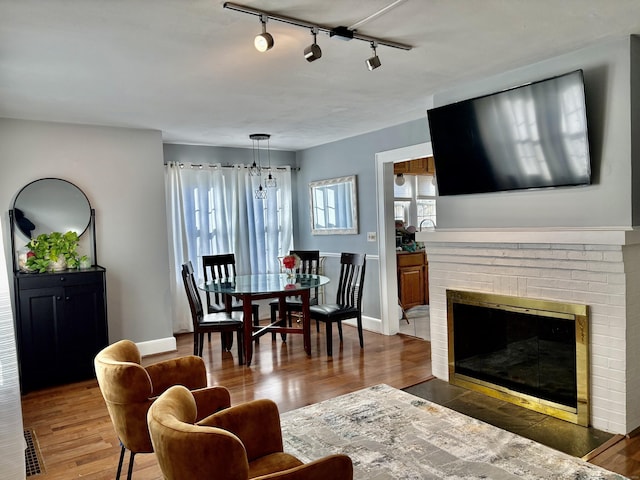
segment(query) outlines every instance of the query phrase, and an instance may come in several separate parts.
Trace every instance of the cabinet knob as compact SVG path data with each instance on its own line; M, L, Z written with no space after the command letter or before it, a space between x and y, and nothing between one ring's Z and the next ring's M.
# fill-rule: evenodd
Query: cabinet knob
M60 301L62 299L60 298L62 297L58 296L57 295L56 300Z
M68 296L64 298L66 299L64 300L68 301L72 298Z
M60 281L64 281L67 279L63 276L61 276L60 279Z

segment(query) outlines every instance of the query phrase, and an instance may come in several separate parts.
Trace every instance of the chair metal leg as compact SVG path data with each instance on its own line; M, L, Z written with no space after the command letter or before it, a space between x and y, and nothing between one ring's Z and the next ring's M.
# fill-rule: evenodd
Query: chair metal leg
M128 470L127 480L131 480L134 463L134 459L135 453L131 451L130 456Z
M119 480L121 474L123 463L125 452L126 449L122 443L120 443L121 445L121 449L119 461L116 476L116 480Z

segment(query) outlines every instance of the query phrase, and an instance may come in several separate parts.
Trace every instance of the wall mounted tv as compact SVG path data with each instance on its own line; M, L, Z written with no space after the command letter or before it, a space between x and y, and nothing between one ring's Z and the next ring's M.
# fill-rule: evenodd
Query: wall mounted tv
M487 95L431 109L427 112L435 163L438 194L442 196L549 187L583 185L590 184L591 178L583 72L577 71Z

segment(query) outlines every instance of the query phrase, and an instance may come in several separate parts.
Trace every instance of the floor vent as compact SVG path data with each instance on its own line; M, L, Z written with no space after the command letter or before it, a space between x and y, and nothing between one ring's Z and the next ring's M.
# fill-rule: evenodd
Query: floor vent
M40 452L35 434L32 430L24 430L24 436L26 444L25 455L25 459L26 475L27 477L35 475L43 474L44 470Z

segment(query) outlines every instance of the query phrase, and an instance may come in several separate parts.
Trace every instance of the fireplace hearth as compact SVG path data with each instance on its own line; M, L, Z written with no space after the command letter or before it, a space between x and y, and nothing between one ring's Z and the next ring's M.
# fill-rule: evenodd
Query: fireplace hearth
M527 298L451 290L447 290L447 304L450 383L469 388L550 415L585 426L589 423L588 319L586 306Z

